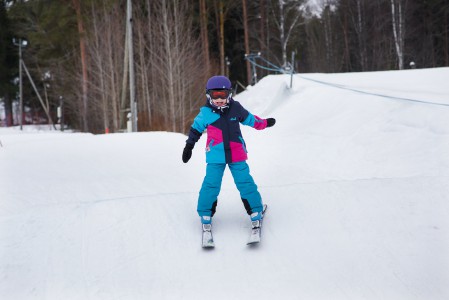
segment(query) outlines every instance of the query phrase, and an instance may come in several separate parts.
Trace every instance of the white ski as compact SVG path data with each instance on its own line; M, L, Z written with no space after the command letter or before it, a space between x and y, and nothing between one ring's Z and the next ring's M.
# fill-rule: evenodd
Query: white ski
M260 227L262 223L261 221L253 221L252 223L252 227L251 231L250 236L247 243L248 245L255 244L259 243L261 239L261 227Z
M267 207L266 203L264 206L264 208L262 213L262 217L260 220L254 221L251 222L251 227L252 225L250 236L248 240L247 245L252 245L260 243L261 239L261 232L263 220Z
M205 248L214 248L215 246L212 234L212 225L210 224L202 224L202 247Z

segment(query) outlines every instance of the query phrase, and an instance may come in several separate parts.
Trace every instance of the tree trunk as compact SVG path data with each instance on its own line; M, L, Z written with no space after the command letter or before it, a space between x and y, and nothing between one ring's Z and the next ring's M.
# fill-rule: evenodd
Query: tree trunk
M172 46L173 41L172 41L169 27L168 12L167 7L168 5L165 0L162 0L163 35L165 43L165 51L167 58L167 74L168 78L167 82L168 94L169 110L169 114L170 130L174 132L176 131L175 104L174 77L174 73L173 58L172 51L177 49L173 49Z
M285 67L287 63L286 45L285 40L285 25L284 6L284 2L283 0L279 0L279 24L280 38L280 42L282 50L282 67Z
M249 40L248 27L248 22L247 9L246 0L242 0L243 14L244 37L245 51L246 54L250 54ZM247 84L251 84L251 67L250 63L247 59L246 61L247 77Z
M211 66L210 65L209 42L208 35L208 20L207 13L206 0L200 0L200 21L201 39L202 43L204 60L205 66L207 70L210 70Z
M267 20L266 13L266 0L260 0L259 3L259 12L260 16L259 29L259 48L261 52L266 59L269 59L266 50L268 47L268 42L266 36L266 30L265 28ZM260 71L262 77L266 75L266 71L262 69Z
M219 36L220 56L220 74L225 74L225 61L224 40L224 13L223 0L219 0Z
M88 121L87 100L88 86L87 88L88 80L87 63L85 39L85 32L81 12L80 0L72 0L76 11L77 17L78 30L80 42L80 48L82 71L82 111L83 131L88 131Z
M344 46L344 54L345 66L343 70L347 72L351 70L350 51L349 45L348 20L347 22L348 15L347 17L348 13L346 9L343 12L343 26Z
M357 0L357 23L356 30L358 37L359 52L361 68L361 71L366 71L367 69L367 60L366 53L367 55L365 40L365 33L364 16L362 9L362 5L364 5L361 0Z
M445 27L444 34L444 66L449 66L449 33L448 35L449 30L449 26L448 22L449 18L449 5L448 5L445 10L443 17L444 17L444 29Z
M404 43L404 29L403 14L403 10L401 0L395 0L391 0L391 8L392 20L394 40L395 46L398 62L398 67L401 71L404 67L403 57ZM396 1L398 2L396 6ZM397 5L397 9L396 8Z

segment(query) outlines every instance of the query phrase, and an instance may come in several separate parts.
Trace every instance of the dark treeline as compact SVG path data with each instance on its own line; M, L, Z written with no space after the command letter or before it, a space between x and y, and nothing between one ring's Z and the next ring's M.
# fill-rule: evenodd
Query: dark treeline
M261 57L282 68L292 65L292 51L295 55L294 68L296 72L352 72L441 67L449 65L449 0L324 0L321 7L310 7L305 0L133 0L133 47L138 125L139 130L163 130L184 132L203 101L204 85L208 77L215 74L228 75L238 91L254 81L249 64L244 58L246 53L260 53ZM126 46L127 0L46 0L12 1L2 0L0 6L0 97L6 113L4 123L9 126L18 123L19 75L18 38L29 41L23 49L23 60L44 102L39 101L27 77L23 75L23 97L26 109L24 118L27 123L48 119L43 112L46 107L55 122L56 108L63 103L65 121L71 128L90 132L119 131L125 129L129 105L128 65L124 58L130 49ZM257 79L276 72L257 69Z

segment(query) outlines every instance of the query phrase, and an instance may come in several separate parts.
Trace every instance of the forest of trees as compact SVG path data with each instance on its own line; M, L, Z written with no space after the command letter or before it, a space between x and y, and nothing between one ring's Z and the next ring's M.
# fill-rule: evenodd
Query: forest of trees
M23 75L23 100L26 108L23 117L26 122L41 122L49 119L44 112L47 108L53 122L57 121L56 108L63 104L65 123L73 129L92 133L117 132L125 129L130 106L129 55L133 55L134 80L139 130L163 130L177 132L185 132L204 101L204 88L207 78L216 74L228 75L238 91L253 82L249 63L245 59L245 54L259 53L262 58L282 68L292 65L291 56L295 52L294 70L299 73L318 72L355 72L440 67L449 66L449 0L321 0L321 6L312 6L305 0L131 0L42 0L16 1L0 0L0 99L5 111L3 126L12 126L20 120L18 107L19 91L19 49L17 41L25 39L28 43L22 50L23 63L29 71L43 101L39 100L27 76ZM132 45L127 44L127 3L132 3ZM259 79L274 72L258 68L257 75Z

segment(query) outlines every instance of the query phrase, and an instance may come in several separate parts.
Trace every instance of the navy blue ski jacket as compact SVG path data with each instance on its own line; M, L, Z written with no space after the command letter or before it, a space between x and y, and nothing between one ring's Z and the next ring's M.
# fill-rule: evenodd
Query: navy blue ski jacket
M227 108L220 110L213 107L207 102L205 106L201 107L198 115L196 116L192 125L186 142L193 145L199 140L205 130L207 130L206 153L206 163L231 163L247 160L247 151L245 142L240 129L240 123L244 125L250 126L258 130L262 130L267 127L267 123L266 119L262 119L252 114L248 111L238 102L231 98Z

